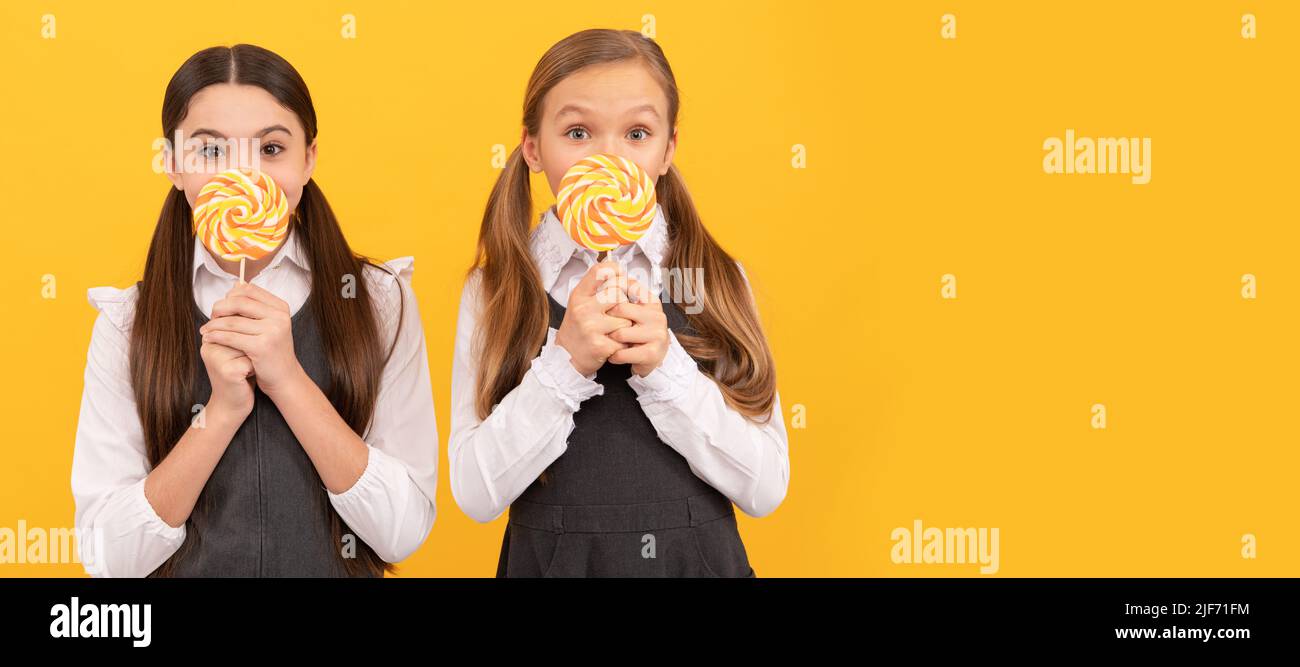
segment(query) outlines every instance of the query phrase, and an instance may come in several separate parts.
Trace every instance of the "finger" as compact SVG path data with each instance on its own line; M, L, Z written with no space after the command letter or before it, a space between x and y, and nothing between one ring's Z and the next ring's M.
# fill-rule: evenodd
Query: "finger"
M604 271L608 269L605 263L598 263L590 266L581 279L571 292L570 301L574 296L583 297L587 297L595 294L600 284L605 280L607 276Z
M612 363L621 364L641 364L646 363L650 360L651 352L650 347L643 345L632 345L624 348L613 353L607 360Z
M596 275L598 279L606 281L621 278L626 278L626 268L620 263L612 259L607 259L594 265Z
M212 318L216 318L237 315L257 319L269 319L283 312L247 296L234 295L218 300L213 307Z
M235 315L211 319L200 328L201 333L217 330L230 331L252 335L264 333L265 326L261 321Z
M255 336L227 331L211 331L203 335L204 342L210 342L236 349L245 353L253 347L257 339Z
M633 326L634 323L630 320L618 317L602 316L597 321L596 325L599 332L603 334L608 334L613 331L623 328Z
M201 348L201 354L214 361L223 361L229 359L246 356L243 351L230 347L209 341L205 341Z
M609 333L610 338L621 343L632 345L654 342L658 342L660 334L651 328L638 325L620 328Z
M606 315L629 319L639 324L658 326L662 323L666 327L666 319L661 322L663 314L660 306L656 304L639 304L631 302L617 303L606 311Z
M597 297L604 291L616 291L624 295L621 300L627 300L626 295L629 294L625 276L615 276L610 278L598 286L597 291Z
M227 296L234 295L247 297L271 307L277 310L281 310L285 312L289 311L289 304L262 287L245 282L236 284Z
M615 305L607 310L606 315L628 319L639 323L644 314L642 312L639 305L631 302L624 302Z
M598 291L595 296L595 300L606 310L611 307L620 303L627 301L627 296L624 290L615 285L610 285Z
M631 300L641 304L658 303L660 299L650 291L648 287L633 278L628 278L627 292Z
M594 348L602 359L607 359L612 355L625 348L625 345L604 336L602 341Z
M246 356L242 356L229 361L229 367L232 373L237 377L242 377L247 378L253 376L254 372L254 368L250 359Z
M625 292L626 269L620 264L611 260L606 260L595 265L595 272L598 282L596 292L613 287L622 288Z
M608 271L605 280L600 289L611 287L616 287L625 293L628 291L628 283L629 277L625 268L621 263L614 262ZM611 264L608 260L605 264Z

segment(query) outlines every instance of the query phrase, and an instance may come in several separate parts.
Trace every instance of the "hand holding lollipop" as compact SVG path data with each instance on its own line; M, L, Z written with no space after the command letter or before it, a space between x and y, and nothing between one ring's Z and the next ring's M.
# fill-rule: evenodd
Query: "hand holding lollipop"
M656 215L656 198L655 185L650 176L633 161L615 155L597 154L583 159L568 170L562 179L557 197L557 213L565 229L574 241L585 247L602 253L634 242L647 232Z
M283 192L268 175L254 169L231 169L218 174L199 191L193 213L195 235L214 255L230 261L240 260L240 283L244 282L245 259L257 260L274 251L286 237L288 218L288 202Z

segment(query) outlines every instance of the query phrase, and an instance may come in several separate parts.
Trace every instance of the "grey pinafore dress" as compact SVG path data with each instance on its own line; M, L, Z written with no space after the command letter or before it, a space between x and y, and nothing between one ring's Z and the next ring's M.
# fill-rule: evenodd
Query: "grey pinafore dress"
M606 363L597 372L596 381L603 385L603 394L585 400L574 416L575 427L568 438L567 450L547 469L547 481L535 480L511 505L498 566L497 577L753 577L730 500L692 472L686 460L671 447L660 440L627 381L631 373L631 365ZM663 302L670 330L691 333L685 315L674 303ZM559 329L566 309L550 298L550 327Z
M203 511L196 511L188 522L185 542L177 553L173 575L183 577L348 577L341 555L344 547L332 537L328 495L311 461L270 397L256 389L253 409L231 441L204 488ZM329 385L328 363L315 316L306 304L291 318L294 351L307 375L323 390ZM194 404L205 404L211 395L211 385L201 358L196 364ZM195 336L208 318L194 305ZM352 532L344 525L344 535Z

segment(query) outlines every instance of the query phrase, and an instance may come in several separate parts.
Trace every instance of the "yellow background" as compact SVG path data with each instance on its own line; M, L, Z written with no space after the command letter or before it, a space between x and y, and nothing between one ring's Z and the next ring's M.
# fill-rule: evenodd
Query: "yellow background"
M68 527L74 519L69 475L87 344L95 314L85 289L136 281L168 182L149 168L165 84L184 58L207 45L251 42L276 50L301 70L321 118L318 177L354 248L380 259L413 254L441 434L437 524L421 550L401 565L401 576L491 576L505 520L481 526L458 511L445 476L450 367L457 301L494 171L491 147L517 143L524 86L535 61L556 40L588 26L640 29L647 13L677 73L683 99L678 160L710 231L748 268L776 357L784 407L807 406L807 429L789 431L792 480L785 504L765 519L741 518L741 531L759 576L978 576L975 566L892 565L889 532L920 518L927 526L1000 528L1001 576L1299 575L1297 391L1297 90L1300 8L1293 2L1138 3L842 2L422 3L318 2L128 3L4 1L0 6L0 220L3 224L3 457L0 461L0 526ZM1084 136L1152 137L1152 181L1134 186L1126 176L1044 175L1042 141L1069 128ZM0 576L80 576L81 565L0 565ZM1242 13L1258 15L1258 39L1241 39ZM957 16L958 39L940 40L940 16ZM940 276L958 277L958 299L940 299ZM1089 427L1094 402L1108 406L1108 429ZM1259 299L1241 299L1240 278L1258 276ZM1259 558L1242 559L1239 539L1257 535ZM340 38L344 13L356 15L357 40ZM41 39L41 15L56 15L57 38ZM794 144L807 146L807 169L790 166ZM57 277L57 299L40 297L44 274ZM543 180L533 181L541 206L551 202Z

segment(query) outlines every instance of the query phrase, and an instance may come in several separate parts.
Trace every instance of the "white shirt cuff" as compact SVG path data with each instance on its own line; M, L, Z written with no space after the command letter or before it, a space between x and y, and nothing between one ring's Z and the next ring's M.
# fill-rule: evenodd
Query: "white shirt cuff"
M382 488L382 482L380 478L381 472L376 464L376 449L367 443L367 462L362 474L351 487L338 494L331 492L323 485L331 502L350 506L355 505L359 502L358 497L362 498L371 497L377 489Z
M688 354L670 329L668 350L662 364L644 377L632 373L627 382L637 394L641 404L672 400L684 393L697 378L699 369L694 359Z
M554 343L555 330L551 328L548 332L548 340L540 355L532 360L531 367L540 383L552 391L565 402L571 411L577 411L582 401L597 395L603 395L603 386L595 380L595 373L583 377L571 363L571 355L561 346Z
M156 512L147 498L144 491L146 478L142 478L126 490L129 495L129 504L131 516L128 523L142 525L151 532L171 541L178 541L183 539L185 534L185 525L173 527L164 521Z

